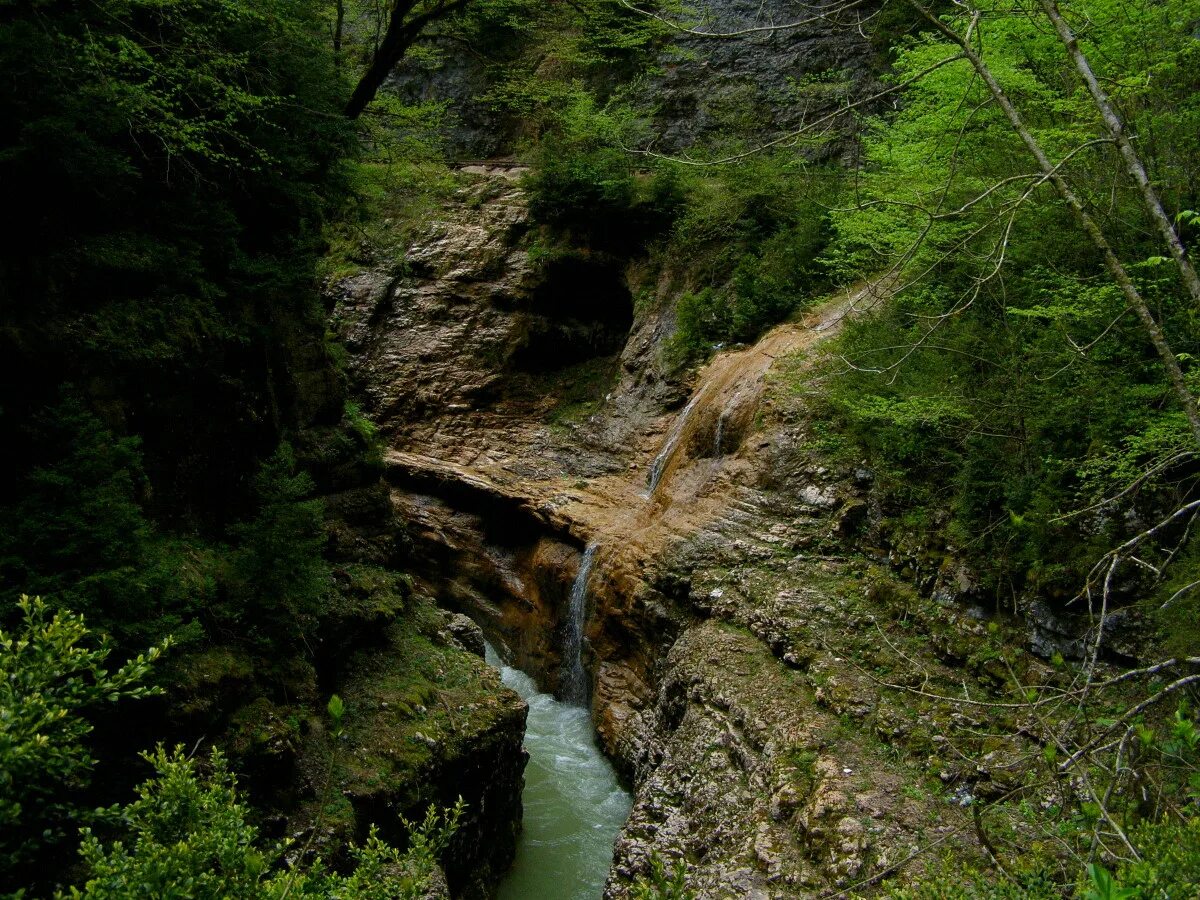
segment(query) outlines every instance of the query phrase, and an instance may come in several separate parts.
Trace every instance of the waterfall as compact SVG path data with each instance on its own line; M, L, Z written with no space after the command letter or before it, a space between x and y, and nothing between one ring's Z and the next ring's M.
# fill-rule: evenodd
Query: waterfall
M721 455L721 447L726 413L723 411L719 416L716 424L714 448L714 457L719 458Z
M560 687L564 701L571 704L586 706L588 698L588 685L582 662L582 643L587 607L587 588L593 561L598 545L592 544L585 549L570 595L568 615L564 633Z
M670 431L663 447L653 461L651 466L647 491L644 496L648 498L653 496L655 490L678 443L682 436L690 414L700 397L699 391L681 411Z

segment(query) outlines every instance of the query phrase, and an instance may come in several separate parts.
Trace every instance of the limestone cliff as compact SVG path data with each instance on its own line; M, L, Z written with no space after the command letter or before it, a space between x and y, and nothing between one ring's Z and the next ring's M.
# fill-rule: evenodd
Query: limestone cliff
M585 546L596 545L584 647L595 722L604 747L636 788L635 806L618 845L607 896L622 898L654 852L688 860L688 882L704 897L795 897L880 880L933 844L970 853L975 840L956 800L1004 783L1000 753L995 771L965 767L942 735L955 712L945 704L900 702L879 673L945 685L993 678L985 662L988 633L962 606L940 604L898 582L873 544L870 471L828 458L816 443L804 391L823 338L886 294L887 283L850 289L748 348L721 352L686 386L666 381L653 348L670 327L661 302L641 305L621 353L606 355L608 340L589 345L597 356L580 361L575 329L541 330L540 359L555 360L553 341L571 346L571 362L529 373L521 354L548 290L569 308L570 290L530 263L521 193L506 171L468 172L463 192L409 249L411 264L357 275L332 287L352 349L351 374L391 438L386 464L394 509L408 525L420 587L476 620L549 690L558 686L563 618ZM597 370L607 372L579 417L563 416L577 380ZM640 266L631 262L623 277L638 279Z

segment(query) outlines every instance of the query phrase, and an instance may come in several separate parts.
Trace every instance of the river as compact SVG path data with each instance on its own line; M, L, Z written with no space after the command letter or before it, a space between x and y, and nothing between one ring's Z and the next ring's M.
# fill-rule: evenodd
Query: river
M613 843L629 812L632 799L620 784L612 767L598 747L589 712L585 707L557 701L553 696L539 691L531 676L504 664L490 645L487 649L487 661L501 670L503 682L518 693L530 705L524 745L529 754L523 794L523 829L513 867L499 885L498 900L599 900L611 864Z

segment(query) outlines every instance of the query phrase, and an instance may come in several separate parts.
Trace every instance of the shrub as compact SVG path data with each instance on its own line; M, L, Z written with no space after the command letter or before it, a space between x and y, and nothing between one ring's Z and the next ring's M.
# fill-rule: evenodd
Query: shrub
M84 887L70 889L70 898L93 900L265 900L288 897L315 897L342 900L411 900L424 896L439 855L457 828L462 802L442 816L431 808L422 823L410 827L409 848L405 854L381 841L373 828L365 845L352 849L354 868L348 875L332 873L318 859L310 864L295 862L289 870L279 868L287 843L261 847L257 829L246 821L249 812L237 791L237 782L219 751L212 752L206 775L179 747L169 754L162 747L144 756L154 767L156 775L138 787L138 798L123 809L122 818L128 830L127 838L104 845L98 837L85 829L81 855L90 873Z
M1195 896L1200 886L1200 818L1194 817L1185 821L1167 821L1142 825L1132 837L1143 859L1123 864L1117 871L1115 882L1130 893L1125 896L1146 897L1176 897Z
M94 708L126 698L144 697L157 691L140 684L168 642L139 655L112 672L105 665L112 649L102 641L96 644L82 617L68 612L51 613L43 599L24 596L18 601L23 620L15 631L0 632L0 883L12 876L13 868L31 859L36 852L62 839L69 826L92 820L96 811L81 808L79 793L87 784L95 762L84 740L94 728L85 714Z
M651 239L666 232L684 205L686 190L678 171L665 166L647 175L637 175L623 143L635 126L630 109L612 103L602 108L592 96L577 86L558 110L534 151L532 171L526 180L531 216L537 221L550 226L593 248L626 253L639 250Z
M769 328L788 318L829 284L822 257L831 236L825 205L833 194L836 180L806 170L792 154L758 154L727 167L716 168L685 183L687 200L676 220L667 257L686 263L690 270L704 273L706 284L680 297L676 306L677 329L671 352L680 363L701 357L717 344L753 341Z

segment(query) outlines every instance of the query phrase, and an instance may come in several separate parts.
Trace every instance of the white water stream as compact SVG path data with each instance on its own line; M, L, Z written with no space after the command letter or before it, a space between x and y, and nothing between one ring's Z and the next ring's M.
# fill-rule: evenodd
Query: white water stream
M663 446L651 464L648 482L647 490L643 496L649 498L653 496L679 441L682 436L690 415L701 396L701 392L697 392L691 399L676 418Z
M631 808L631 798L619 783L611 765L598 748L589 712L585 707L562 702L539 690L530 675L505 665L491 646L487 645L487 662L500 669L503 682L524 698L530 707L524 745L530 756L525 773L523 829L513 867L499 886L498 900L599 900L612 859L613 843Z

